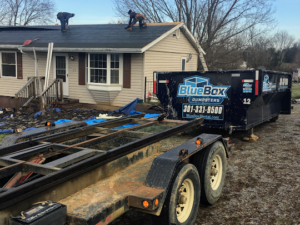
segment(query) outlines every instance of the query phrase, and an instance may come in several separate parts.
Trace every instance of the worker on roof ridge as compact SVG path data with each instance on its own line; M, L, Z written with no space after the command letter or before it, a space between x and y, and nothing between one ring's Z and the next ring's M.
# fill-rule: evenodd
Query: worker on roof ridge
M66 28L69 28L69 19L75 16L75 14L66 12L59 12L57 15L57 19L60 20L61 24L61 31L64 32L68 29Z
M129 30L127 31L132 31L132 29L133 25L139 21L139 27L142 28L143 26L146 27L147 27L147 26L146 22L143 22L145 18L145 16L139 13L135 13L134 11L130 10L129 9L128 13L130 16L129 22L127 27L125 29Z

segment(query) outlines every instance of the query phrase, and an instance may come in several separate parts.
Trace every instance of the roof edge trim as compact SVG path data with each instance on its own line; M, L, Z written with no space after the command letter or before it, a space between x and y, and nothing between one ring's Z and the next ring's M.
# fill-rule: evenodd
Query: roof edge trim
M54 47L53 50L53 52L108 52L125 53L142 53L142 49L138 48L60 48ZM43 52L47 52L48 50L48 48L44 47L35 47L35 50L38 51ZM24 51L33 51L33 47L22 47L24 48L20 48Z
M205 55L206 55L206 54L200 45L197 38L193 36L191 32L188 29L185 24L184 24L182 28L183 28L187 37L192 43L193 44L197 47L196 48L200 54L199 50L200 51Z
M19 49L17 48L22 47L22 45L0 45L0 48L11 49Z

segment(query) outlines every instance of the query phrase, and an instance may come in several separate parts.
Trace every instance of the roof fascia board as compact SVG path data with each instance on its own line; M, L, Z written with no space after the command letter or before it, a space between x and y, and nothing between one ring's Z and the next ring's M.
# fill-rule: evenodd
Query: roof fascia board
M22 45L0 45L0 48L11 49L19 49L17 48L22 47Z
M197 43L195 38L185 25L183 25L182 28L183 28L185 32L184 33L186 36L194 46L196 46L197 51L202 51L202 52L205 56L206 54L202 48L199 43Z
M162 40L169 35L181 27L184 26L184 23L181 23L179 24L173 28L162 35L158 38L153 41L144 47L142 48L142 52L145 52L146 51Z
M55 48L54 46L53 51L54 52L106 52L123 53L142 53L142 49L138 48ZM35 50L41 52L47 52L48 50L48 48L40 47L35 47ZM33 47L22 47L24 48L20 48L24 51L33 51Z

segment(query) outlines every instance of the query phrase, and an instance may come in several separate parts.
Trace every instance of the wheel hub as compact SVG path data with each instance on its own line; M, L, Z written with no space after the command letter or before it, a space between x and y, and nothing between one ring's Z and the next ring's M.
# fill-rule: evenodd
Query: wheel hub
M186 204L187 202L187 197L183 195L180 195L178 202L180 204Z
M194 199L194 187L193 183L191 179L185 179L181 185L181 186L179 190L179 195L177 204L176 209L177 218L180 223L184 223L188 218L189 217L193 207Z
M213 167L211 171L211 176L216 176L218 174L218 170L217 169Z
M211 174L210 181L212 189L214 190L218 189L219 186L221 182L223 169L222 158L218 155L216 155L213 160L212 163L211 170Z

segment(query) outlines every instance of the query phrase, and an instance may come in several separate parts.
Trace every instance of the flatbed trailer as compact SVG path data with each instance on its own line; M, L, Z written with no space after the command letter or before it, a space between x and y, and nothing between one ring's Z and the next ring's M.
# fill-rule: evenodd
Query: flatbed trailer
M76 225L87 224L95 224L99 225L108 224L131 208L153 215L154 224L192 224L196 217L200 200L204 203L212 205L216 203L220 196L224 185L228 153L228 141L219 135L202 134L174 148L168 149L161 147L161 140L182 132L187 129L201 125L203 118L187 121L162 120L144 119L142 114L134 117L122 118L101 123L97 125L75 128L69 131L64 131L33 139L0 149L0 183L1 187L9 183L14 183L9 188L0 188L0 224L6 225L17 224L72 224ZM121 129L114 128L134 122L137 126ZM31 162L33 157L41 159L43 164ZM19 179L14 178L17 174Z

